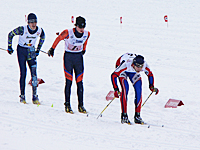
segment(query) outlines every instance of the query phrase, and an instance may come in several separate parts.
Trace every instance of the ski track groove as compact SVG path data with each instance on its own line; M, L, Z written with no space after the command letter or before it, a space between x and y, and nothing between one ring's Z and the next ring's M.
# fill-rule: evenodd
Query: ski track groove
M80 134L84 136L86 135L89 137L94 136L95 134L95 138L100 139L100 140L105 137L105 135L96 133L90 133L82 131L77 131L73 130L73 131L68 130L65 128L59 126L55 127L55 125L50 125L39 123L35 124L31 121L26 119L20 119L6 115L2 115L0 116L1 120L2 120L6 121L10 123L11 122L15 124L28 126L32 128L38 128L49 131L55 131L60 133L75 134ZM153 145L154 146L159 146L157 147L163 146L167 148L167 147L171 148L171 147L175 148L188 149L194 148L192 149L199 149L200 147L195 147L184 145L176 145L172 143L173 144L160 142L159 143L150 141L152 142L145 141L145 144ZM106 137L107 140L112 141L116 141L124 143L125 142L126 144L127 140L126 138L126 141L123 140L115 137L111 135L110 135ZM128 141L128 142L137 144L140 143L140 144L144 144L141 140L134 139L133 140L131 136ZM163 130L163 128L164 128L168 129L165 127L156 127L155 126L156 130ZM143 127L147 128L149 126L147 125L136 125L137 126ZM118 146L118 148L126 149L130 149L129 148L123 147ZM106 147L102 146L98 145L99 148L99 146L103 148L105 148ZM167 128L171 131L172 128ZM135 126L135 124L133 124L133 128ZM113 142L108 142L111 143ZM85 145L88 146L90 145ZM42 149L41 146L40 148ZM187 134L186 132L185 134ZM96 142L95 140L94 142ZM74 133L75 132L77 133Z

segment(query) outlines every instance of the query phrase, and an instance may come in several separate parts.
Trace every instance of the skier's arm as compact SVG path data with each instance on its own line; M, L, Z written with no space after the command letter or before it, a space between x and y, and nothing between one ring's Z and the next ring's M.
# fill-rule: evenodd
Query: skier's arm
M38 52L40 50L45 40L45 34L43 28L41 33L39 42L37 48Z
M55 49L57 45L60 41L65 39L66 37L68 40L69 36L68 31L67 29L63 31L55 40L52 46L53 49Z
M156 93L156 96L159 92L158 88L155 88L154 85L154 77L152 72L147 64L146 65L145 69L145 73L148 77L149 83L149 88L151 91Z
M152 72L148 66L146 66L145 69L145 73L148 77L149 84L149 88L153 86L154 88L154 77Z
M114 90L119 92L119 89L117 83L117 77L119 77L121 73L127 69L125 62L126 61L122 61L121 63L111 75L111 80Z
M82 54L85 54L86 50L87 43L90 36L90 32L88 30L88 37L83 45L83 49Z
M111 75L111 80L113 87L115 91L119 91L119 89L117 83L117 78L118 76L114 71Z
M19 26L19 27L11 31L8 35L8 48L12 48L12 40L15 35L23 35L24 31L24 27L23 26Z
M50 48L48 52L48 56L52 56L53 58L54 54L54 51L57 45L61 40L68 39L69 37L68 30L67 29L63 31L55 40L51 48Z

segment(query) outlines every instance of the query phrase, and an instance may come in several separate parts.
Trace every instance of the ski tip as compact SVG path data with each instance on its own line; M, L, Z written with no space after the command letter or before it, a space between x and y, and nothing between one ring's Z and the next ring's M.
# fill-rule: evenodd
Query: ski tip
M133 125L132 122L121 122L121 124Z
M22 103L20 100L20 103L24 104L28 104L27 103L26 101L22 101Z

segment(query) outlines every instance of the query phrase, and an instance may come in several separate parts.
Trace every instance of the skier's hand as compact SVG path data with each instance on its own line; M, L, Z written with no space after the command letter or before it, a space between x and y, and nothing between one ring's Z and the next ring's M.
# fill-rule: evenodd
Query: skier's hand
M82 51L82 55L86 54L85 53L85 51Z
M48 52L48 56L50 57L51 55L53 58L54 54L54 49L51 47Z
M40 49L38 49L35 51L36 57L39 55Z
M114 93L114 96L117 98L119 98L120 94L120 92L116 90Z
M12 46L8 46L7 52L11 55L14 51L12 48Z
M158 88L153 87L155 86L150 86L150 89L151 91L157 93L155 94L156 96L159 92Z

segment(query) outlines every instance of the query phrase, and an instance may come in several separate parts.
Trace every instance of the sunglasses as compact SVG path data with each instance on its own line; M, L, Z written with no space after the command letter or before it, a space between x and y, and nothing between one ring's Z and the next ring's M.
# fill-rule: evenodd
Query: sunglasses
M144 64L141 64L135 63L135 66L139 68L142 68Z
M37 19L31 19L27 21L29 22L27 23L37 23Z

